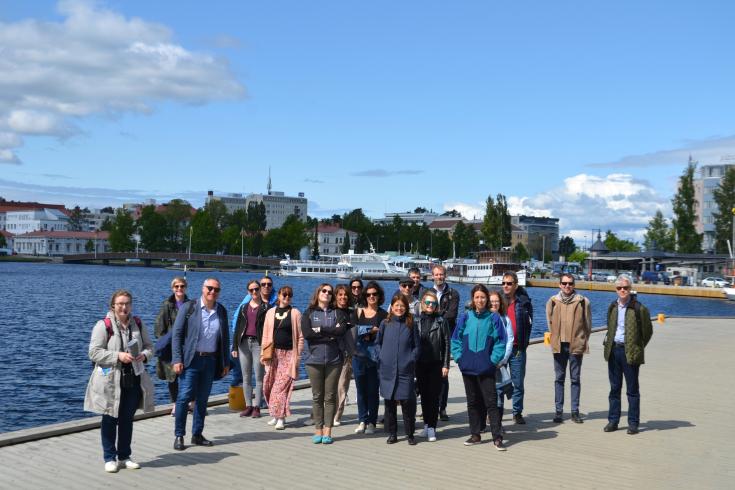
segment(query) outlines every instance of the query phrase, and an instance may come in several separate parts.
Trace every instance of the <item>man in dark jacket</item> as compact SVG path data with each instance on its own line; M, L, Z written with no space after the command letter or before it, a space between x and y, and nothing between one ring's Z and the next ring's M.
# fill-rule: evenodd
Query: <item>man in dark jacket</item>
M533 309L532 304L524 288L518 285L518 279L515 272L505 272L502 281L502 288L507 304L507 315L511 322L514 337L512 353L508 363L510 369L513 388L512 400L513 419L516 424L526 424L522 415L524 395L524 384L526 365L526 351L530 340L533 318ZM502 417L503 406L499 406Z
M618 299L608 307L607 324L608 328L604 344L604 357L608 364L608 371L610 383L608 424L604 428L605 432L617 431L621 412L621 395L623 376L625 380L628 403L628 426L627 433L633 435L639 432L640 411L639 374L640 365L644 363L644 350L652 335L652 325L648 309L631 296L631 279L625 275L620 275L615 282Z
M444 318L449 338L451 338L455 328L457 319L459 302L460 298L459 293L445 282L446 276L446 270L444 266L437 264L432 267L432 274L434 283L432 289L436 292L439 303L438 314ZM440 406L439 419L443 421L448 421L449 417L446 411L449 387L448 376L443 381L442 391L440 399Z
M172 362L174 370L179 376L179 389L176 408L174 450L185 450L184 440L188 402L195 397L196 403L193 418L191 444L211 447L212 443L202 435L207 405L213 380L226 376L229 370L229 332L226 309L217 301L221 288L219 280L207 277L202 286L202 296L195 300L196 304L192 315L177 315L173 328L172 345ZM184 307L185 311L190 307L188 303Z

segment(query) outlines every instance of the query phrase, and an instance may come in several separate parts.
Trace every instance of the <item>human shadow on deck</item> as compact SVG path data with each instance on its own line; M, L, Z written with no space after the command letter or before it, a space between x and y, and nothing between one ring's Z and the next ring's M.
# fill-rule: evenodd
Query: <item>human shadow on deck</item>
M140 461L147 468L163 468L175 466L182 467L197 465L203 465L216 464L229 457L238 456L238 454L233 452L225 452L216 450L204 452L193 450L186 450L188 451L161 454L154 459L144 462Z
M640 423L639 428L641 432L648 431L652 431L656 430L659 431L676 429L683 428L696 427L696 425L688 421L672 420L652 420Z

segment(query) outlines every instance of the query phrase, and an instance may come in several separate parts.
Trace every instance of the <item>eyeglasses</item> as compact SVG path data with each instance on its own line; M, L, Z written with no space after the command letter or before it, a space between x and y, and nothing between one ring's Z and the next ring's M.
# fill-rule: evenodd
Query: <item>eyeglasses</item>
M186 289L187 286L185 285L177 284L173 286L173 289Z
M399 287L404 288L408 288L412 286L413 285L405 284L400 284Z
M515 283L511 281L512 282L508 282L504 281L502 283L503 286L511 286L515 284Z
M559 283L563 286L567 286L574 285L574 284L573 280L572 282L561 282Z
M220 293L221 289L220 287L217 287L206 285L205 286L210 293L214 291L214 293Z
M250 291L248 292L253 293L258 292L260 288L252 288L247 290Z
M265 288L266 287L273 287L273 283L271 282L262 282L261 281L260 286Z
M351 286L351 289L362 289L362 286L358 285L355 285Z
M629 290L630 288L630 286L616 286L616 288L618 291L623 290Z
M319 292L326 294L331 295L333 294L333 291L329 289L323 289Z
M368 292L364 295L366 295L366 297L378 297L378 293L376 292Z
M290 298L294 295L291 293L287 293L285 292L280 295L284 298Z
M425 300L424 303L427 307L430 306L436 307L438 304L438 302L437 301Z

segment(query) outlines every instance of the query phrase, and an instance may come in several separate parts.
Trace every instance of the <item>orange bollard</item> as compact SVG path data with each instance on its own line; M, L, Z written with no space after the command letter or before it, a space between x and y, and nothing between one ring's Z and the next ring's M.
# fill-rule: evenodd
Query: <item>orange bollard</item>
M663 313L658 313L657 317L657 321L658 323L663 324L665 321L665 314Z
M550 332L544 332L544 345L550 345Z

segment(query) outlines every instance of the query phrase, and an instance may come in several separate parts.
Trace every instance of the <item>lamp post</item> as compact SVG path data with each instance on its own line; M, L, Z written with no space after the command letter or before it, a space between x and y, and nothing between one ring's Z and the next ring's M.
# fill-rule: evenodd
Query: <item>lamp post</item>
M191 244L192 240L193 226L190 226L189 240L188 249L188 259L190 262L191 258Z
M244 264L244 228L241 227L240 237L241 245L241 264Z

